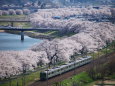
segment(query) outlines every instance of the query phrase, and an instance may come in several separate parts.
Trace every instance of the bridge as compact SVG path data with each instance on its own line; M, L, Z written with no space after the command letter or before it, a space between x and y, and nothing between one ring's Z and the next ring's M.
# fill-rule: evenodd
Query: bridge
M59 31L59 28L25 28L15 27L7 26L9 27L0 26L0 30L8 30L17 31L21 31L21 39L23 42L24 38L24 31L32 31L36 30L43 31Z

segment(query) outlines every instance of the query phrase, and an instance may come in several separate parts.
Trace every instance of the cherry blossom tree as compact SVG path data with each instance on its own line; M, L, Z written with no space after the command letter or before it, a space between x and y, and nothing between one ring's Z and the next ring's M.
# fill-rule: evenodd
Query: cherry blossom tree
M30 10L28 9L23 9L23 14L27 15L30 14Z
M27 66L26 66L28 70L34 70L37 66L37 65L40 61L40 59L41 53L30 51L32 50L26 50L24 51L1 51L0 54L0 60L1 58L0 63L0 78L5 78L5 77L7 78L11 76L16 75L23 73L23 69L25 63ZM43 57L42 60L44 64L48 63L48 59Z
M47 59L49 59L50 63L49 63L50 65L55 64L56 62L59 62L59 61L65 61L66 62L68 60L69 61L69 59L66 59L66 56L65 56L62 54L64 52L62 50L60 47L58 47L60 44L59 45L57 40L54 40L53 42L46 41L40 44L40 45L38 45L39 46L35 45L35 47L34 46L30 49L34 51L39 51L40 52L40 51L43 51L44 52L44 57L46 57ZM36 46L37 46L37 47ZM36 47L36 48L35 48ZM63 55L63 56L62 56Z
M14 9L9 9L8 12L9 10L9 15L16 15L16 13Z
M9 12L4 10L3 12L2 10L2 15L9 15Z
M17 9L16 12L17 15L23 15L23 11L21 9Z

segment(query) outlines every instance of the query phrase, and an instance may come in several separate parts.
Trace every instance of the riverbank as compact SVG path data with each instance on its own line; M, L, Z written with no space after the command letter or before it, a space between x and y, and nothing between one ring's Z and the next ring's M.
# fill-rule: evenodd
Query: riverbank
M25 31L24 34L32 38L41 39L46 39L51 40L55 38L56 37L45 34L37 32L29 31ZM21 31L5 31L3 32L14 34L18 34L19 36L20 32Z
M55 37L48 35L43 34L38 32L34 32L30 31L32 32L25 32L26 35L33 38L40 39L46 39L51 40L55 38Z

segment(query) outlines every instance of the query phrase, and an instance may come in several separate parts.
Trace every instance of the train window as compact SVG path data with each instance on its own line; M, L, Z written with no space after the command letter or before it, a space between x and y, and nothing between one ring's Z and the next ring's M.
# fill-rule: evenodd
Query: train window
M60 69L63 70L63 68Z
M59 68L58 70L55 72L59 72Z

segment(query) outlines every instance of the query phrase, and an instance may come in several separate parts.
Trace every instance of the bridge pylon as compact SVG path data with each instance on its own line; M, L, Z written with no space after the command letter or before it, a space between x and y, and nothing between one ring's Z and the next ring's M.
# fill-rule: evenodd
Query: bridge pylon
M21 31L21 41L24 41L24 31Z

